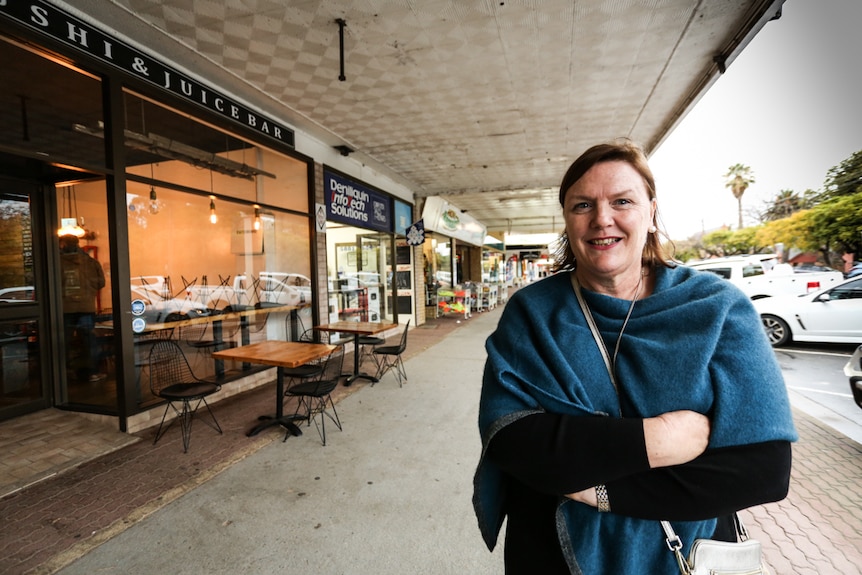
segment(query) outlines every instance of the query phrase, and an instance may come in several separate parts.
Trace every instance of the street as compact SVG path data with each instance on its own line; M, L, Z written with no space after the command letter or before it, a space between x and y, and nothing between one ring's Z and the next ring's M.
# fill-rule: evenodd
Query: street
M782 369L793 407L801 410L857 442L862 444L862 410L856 405L851 394L847 377L842 369L857 346L849 344L794 344L787 347L776 348L775 352Z

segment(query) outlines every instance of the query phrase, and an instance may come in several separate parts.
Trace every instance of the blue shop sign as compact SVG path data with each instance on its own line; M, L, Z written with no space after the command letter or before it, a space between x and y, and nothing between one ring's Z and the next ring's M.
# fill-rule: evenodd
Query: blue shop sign
M357 227L385 232L392 232L391 199L387 196L341 176L328 172L324 172L324 182L326 194L327 219L344 223Z

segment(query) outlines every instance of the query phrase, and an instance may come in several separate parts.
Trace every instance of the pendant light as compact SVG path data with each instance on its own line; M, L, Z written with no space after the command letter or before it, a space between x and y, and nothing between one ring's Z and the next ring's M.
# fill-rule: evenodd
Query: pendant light
M151 187L149 193L149 212L154 215L158 213L160 208L160 205L158 200L156 191L151 181ZM154 174L153 165L151 162L150 166L151 170L151 179L152 181L154 178Z
M83 237L86 233L85 229L80 225L77 210L77 203L74 185L63 188L62 203L63 216L61 218L61 226L58 230L58 236L73 235L79 238Z
M210 213L209 220L210 218L210 223L215 224L217 223L217 218L214 200L215 200L215 195L211 193L210 198ZM213 183L213 177L212 170L210 170L211 186L211 192L215 191L214 190Z

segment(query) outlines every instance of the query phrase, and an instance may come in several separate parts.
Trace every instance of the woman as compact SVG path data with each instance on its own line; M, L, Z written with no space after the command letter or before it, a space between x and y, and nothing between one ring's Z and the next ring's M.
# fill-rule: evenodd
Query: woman
M670 520L687 548L697 538L735 540L731 514L740 509L782 499L787 495L791 460L790 442L797 438L781 373L752 305L740 291L717 276L668 263L657 236L657 207L654 180L641 149L628 141L593 146L571 165L559 189L565 224L555 275L518 290L507 304L496 331L488 338L479 420L484 449L475 480L474 505L485 542L493 550L503 521L507 517L504 555L507 573L668 574L678 570L673 554L666 547L659 520ZM607 365L586 317L593 318L608 356ZM579 305L576 292L580 290L585 306Z

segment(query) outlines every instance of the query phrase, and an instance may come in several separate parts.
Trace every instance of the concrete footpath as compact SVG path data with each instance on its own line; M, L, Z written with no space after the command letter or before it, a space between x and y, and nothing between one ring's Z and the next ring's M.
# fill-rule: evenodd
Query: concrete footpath
M304 436L274 441L59 571L64 575L106 573L142 574L147 573L245 573L384 574L388 573L481 574L502 573L502 550L491 555L481 540L471 506L472 476L481 447L476 426L478 397L484 359L483 340L496 324L498 314L478 314L437 344L405 363L409 381L400 389L392 375L343 399L336 406L344 431L327 426L327 445L323 447L314 428L303 427Z
M271 574L502 574L502 547L490 555L481 541L471 507L472 476L480 450L476 421L485 339L498 321L500 308L454 325L455 319L411 331L406 364L409 381L400 389L391 373L375 386L357 385L342 391L337 406L345 431L327 427L327 445L323 447L313 427L283 443L277 430L252 440L243 436L249 421L271 403L271 388L218 407L217 414L227 432L219 437L203 426L194 429L190 454L182 454L178 438L167 437L156 445L144 440L0 502L0 573L123 574ZM750 532L763 543L766 560L774 574L862 573L862 446L798 410L793 413L802 439L796 444L790 496L784 501L742 512ZM210 452L234 444L231 456ZM155 484L175 473L174 483Z

